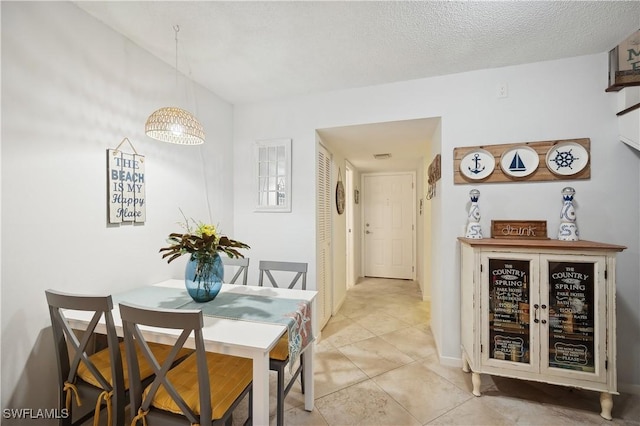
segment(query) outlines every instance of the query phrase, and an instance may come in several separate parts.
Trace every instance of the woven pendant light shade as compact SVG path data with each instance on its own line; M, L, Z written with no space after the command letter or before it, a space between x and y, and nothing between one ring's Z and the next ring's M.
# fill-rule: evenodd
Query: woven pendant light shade
M176 144L189 145L196 145L203 144L205 136L203 127L197 119L190 113L183 109L175 107L164 107L157 110L150 115L145 125L145 134L150 137L162 141Z

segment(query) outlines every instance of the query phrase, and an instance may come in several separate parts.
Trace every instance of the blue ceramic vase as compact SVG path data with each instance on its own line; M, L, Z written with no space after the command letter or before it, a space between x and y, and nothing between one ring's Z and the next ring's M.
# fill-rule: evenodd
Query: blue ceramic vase
M220 256L216 253L212 255L210 254L193 253L190 258L186 266L185 273L185 285L188 292L194 301L201 303L211 301L217 296L221 288L224 276L224 268Z

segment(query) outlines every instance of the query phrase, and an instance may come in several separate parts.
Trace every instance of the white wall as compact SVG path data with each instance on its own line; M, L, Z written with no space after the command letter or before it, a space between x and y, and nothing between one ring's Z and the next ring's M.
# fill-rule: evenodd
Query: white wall
M577 58L459 74L307 96L276 102L237 106L234 113L235 209L237 237L251 236L255 253L261 256L271 255L315 264L315 218L314 165L315 129L321 128L429 117L441 117L442 178L437 199L431 201L433 230L432 323L441 358L448 363L460 362L460 302L457 237L463 234L470 185L453 185L453 147L591 137L591 179L583 181L494 184L479 184L482 227L488 232L491 219L547 219L551 238L558 226L562 187L575 186L578 223L583 238L629 246L618 258L618 368L621 383L640 384L639 315L639 200L640 161L637 154L617 140L616 95L605 93L608 56L604 53ZM293 140L293 211L287 214L253 213L250 163L246 161L255 139L290 136ZM498 99L496 94L499 83L509 84L509 98ZM625 194L614 198L614 191L622 188Z
M189 96L176 100L175 71L70 3L48 2L2 2L2 247L2 306L1 310L2 408L55 408L55 359L44 290L50 288L71 292L105 294L182 275L186 257L167 265L158 252L170 232L179 231L180 209L195 219L209 221L207 194L210 200L212 221L231 233L233 227L232 107L199 86L191 86ZM106 149L115 147L127 136L146 160L146 222L142 225L107 226ZM144 124L151 111L173 103L191 110L200 118L207 134L207 143L200 147L179 146L154 141L144 135Z
M427 199L429 171L430 164L434 161L435 157L434 151L439 152L439 132L435 131L431 136L431 140L426 149L425 156L421 159L417 174L416 192L417 220L416 234L417 238L416 251L417 256L416 263L416 274L422 294L423 300L427 301L431 301L432 246L431 227L431 209L432 205L431 200ZM422 208L419 206L422 201Z
M450 253L445 253L438 247L444 238L442 225L447 216L443 210L442 203L444 187L443 180L444 175L452 172L451 168L447 166L441 157L441 169L442 177L436 184L437 195L426 204L430 217L431 231L430 235L431 241L431 272L429 278L431 301L431 328L442 361L451 364L456 363L459 356L455 351L444 360L444 352L441 348L445 336L450 328L442 330L446 315L446 311L449 307L441 302L446 285L443 284L442 275L444 259L451 257ZM431 148L433 155L442 154L442 119L434 132ZM446 267L452 267L449 262Z

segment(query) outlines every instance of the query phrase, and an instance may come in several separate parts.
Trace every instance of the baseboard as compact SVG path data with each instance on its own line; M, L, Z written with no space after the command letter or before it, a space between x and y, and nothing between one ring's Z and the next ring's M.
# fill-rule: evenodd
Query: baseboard
M438 345L437 339L434 339L436 348L436 352L438 356L440 364L445 366L456 367L462 368L462 359L454 357L444 357L442 354ZM432 326L430 323L429 327L431 330ZM433 329L432 332L433 335Z
M332 316L335 316L340 310L342 306L346 300L346 292L345 294L333 309Z
M462 359L454 357L445 357L437 350L438 355L440 364L444 366L455 367L462 368ZM618 383L618 391L621 393L630 394L640 396L640 385L633 384L629 383Z
M439 360L441 365L445 366L462 368L462 359L460 358L448 357L443 357L443 356L439 354Z
M618 387L618 391L622 393L635 395L640 396L640 385L633 384L627 383L620 383Z

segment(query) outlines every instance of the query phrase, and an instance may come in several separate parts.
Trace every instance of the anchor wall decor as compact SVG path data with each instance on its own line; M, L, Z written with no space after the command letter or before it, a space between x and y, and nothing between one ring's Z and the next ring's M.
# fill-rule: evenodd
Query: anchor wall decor
M454 148L454 184L477 183L500 183L526 181L548 181L590 179L590 139L586 138L579 139L542 141ZM498 162L500 167L495 167Z
M469 152L463 157L459 165L459 170L465 177L471 181L476 181L484 179L491 175L493 173L495 166L495 158L491 153L483 149L477 149Z

